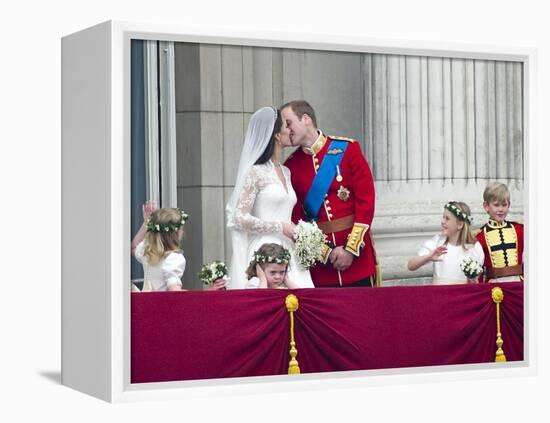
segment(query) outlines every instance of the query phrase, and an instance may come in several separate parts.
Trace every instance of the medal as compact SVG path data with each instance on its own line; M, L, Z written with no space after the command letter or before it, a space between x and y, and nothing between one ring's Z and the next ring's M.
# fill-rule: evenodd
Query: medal
M344 186L340 186L337 193L338 198L345 202L346 201L348 201L350 195L350 191L345 187Z
M343 180L343 178L340 171L339 165L336 165L336 169L337 173L336 180L338 182L342 182Z

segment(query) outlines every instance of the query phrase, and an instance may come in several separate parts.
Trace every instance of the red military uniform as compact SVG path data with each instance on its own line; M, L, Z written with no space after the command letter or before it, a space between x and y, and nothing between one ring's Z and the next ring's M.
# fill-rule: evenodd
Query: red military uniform
M375 191L373 178L368 164L361 151L359 144L353 140L326 136L320 133L319 139L305 152L302 148L297 149L287 160L285 164L291 171L291 181L297 196L297 203L293 212L293 222L297 223L299 219L307 221L307 216L303 208L304 201L312 183L333 139L349 141L339 166L340 177L335 177L330 186L317 216L317 223L334 246L343 246L355 256L351 266L344 272L336 271L328 260L331 249L327 248L324 255L325 264L318 264L310 269L314 286L344 286L367 278L376 274L376 260L369 230L373 219L375 206Z
M477 241L482 245L485 256L484 263L483 283L491 279L506 278L513 281L515 276L517 280L523 280L523 259L524 229L523 224L515 222L509 222L505 221L500 223L490 219L488 223L484 225L476 236Z

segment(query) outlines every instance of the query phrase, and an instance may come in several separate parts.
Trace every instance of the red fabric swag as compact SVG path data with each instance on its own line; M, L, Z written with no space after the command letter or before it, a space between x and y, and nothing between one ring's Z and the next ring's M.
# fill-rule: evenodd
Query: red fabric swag
M295 336L299 365L302 373L494 362L496 347L496 306L491 297L491 290L495 284L367 288L344 288L306 289L290 291L266 289L211 292L132 293L131 312L131 382L136 383L286 374L289 360L289 316L285 306L285 297L292 292L299 298L299 308L295 314ZM508 361L523 361L523 283L503 283L504 300L501 304L501 328L504 352Z

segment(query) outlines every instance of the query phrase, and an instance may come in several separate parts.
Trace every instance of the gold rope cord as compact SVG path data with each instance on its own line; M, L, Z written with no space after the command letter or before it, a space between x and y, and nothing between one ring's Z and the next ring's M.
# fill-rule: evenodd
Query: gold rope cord
M376 267L375 284L372 286L378 287L382 287L382 274L381 267L377 259L376 263Z
M290 316L290 349L289 353L291 358L289 362L288 374L300 374L300 369L296 357L298 353L295 342L294 337L294 312L299 308L299 303L297 297L293 294L289 294L285 299L285 304Z
M500 287L496 287L491 290L492 298L496 305L496 311L497 333L497 338L496 342L497 348L495 359L495 362L506 362L506 357L502 348L503 342L501 333L500 318L500 303L502 302L504 297L502 289Z

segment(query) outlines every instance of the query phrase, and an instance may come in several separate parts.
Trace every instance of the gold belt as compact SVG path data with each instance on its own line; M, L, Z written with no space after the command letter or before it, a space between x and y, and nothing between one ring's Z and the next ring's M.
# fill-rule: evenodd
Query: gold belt
M352 228L354 224L354 214L330 221L320 222L316 222L319 228L326 234L328 234L342 231L346 229Z
M523 265L519 264L521 265L510 266L499 268L487 268L486 275L487 279L494 279L502 277L523 275Z

